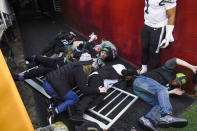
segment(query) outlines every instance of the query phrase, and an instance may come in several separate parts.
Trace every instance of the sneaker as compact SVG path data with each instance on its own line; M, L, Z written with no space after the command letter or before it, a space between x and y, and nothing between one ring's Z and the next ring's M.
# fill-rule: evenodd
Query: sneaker
M75 105L68 105L67 110L69 117L70 118L76 114L76 110Z
M147 72L148 70L147 65L142 65L142 67L140 71L140 74L143 74Z
M50 104L48 110L47 108L48 115L48 119L50 126L53 122L54 123L55 118L57 114L55 110L55 107L52 106L52 104Z
M185 127L188 123L188 121L186 119L178 118L175 117L170 115L166 115L166 116L160 118L158 125L159 126L164 128L173 127L180 128Z
M150 121L152 120L148 120L150 119L143 117L145 116L143 116L139 118L139 123L145 128L152 131L158 131L158 129L156 128L154 123L152 122Z
M76 106L74 105L69 105L67 109L69 116L70 120L76 124L81 124L87 120L83 119L83 114L79 112L81 111L78 111Z
M71 117L70 118L71 121L77 125L81 125L83 123L88 121L86 120L81 116L76 114L77 115L75 115Z
M29 58L29 56L25 58L25 61L31 62L30 63L35 61L36 56L30 56Z

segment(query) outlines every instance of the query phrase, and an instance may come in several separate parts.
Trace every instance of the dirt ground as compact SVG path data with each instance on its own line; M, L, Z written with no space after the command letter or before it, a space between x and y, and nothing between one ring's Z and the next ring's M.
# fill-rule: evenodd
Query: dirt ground
M23 51L22 42L19 29L17 25L18 24L15 24L13 30L15 35L15 39L13 40L9 40L8 38L9 42L8 43L11 48L12 52L14 56L15 57L8 57L8 51L3 51L3 53L7 62L9 68L12 73L16 73L16 74L24 71L25 69L26 71L26 66L25 64ZM36 108L35 97L34 93L35 91L26 84L23 82L15 82L17 88L19 92L25 106L31 120L34 127L35 128L41 127L40 126L38 114Z

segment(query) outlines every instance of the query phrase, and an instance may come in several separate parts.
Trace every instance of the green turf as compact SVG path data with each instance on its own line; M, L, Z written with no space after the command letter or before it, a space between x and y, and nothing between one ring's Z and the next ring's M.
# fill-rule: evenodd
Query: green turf
M188 125L184 128L168 128L160 130L162 131L197 131L197 104L191 108L183 114L178 117L183 118L184 118L188 120Z

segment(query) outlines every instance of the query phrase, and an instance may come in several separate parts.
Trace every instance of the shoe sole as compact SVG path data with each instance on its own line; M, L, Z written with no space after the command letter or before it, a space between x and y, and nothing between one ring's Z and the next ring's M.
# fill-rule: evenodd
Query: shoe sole
M71 118L70 120L74 123L78 125L82 125L81 124L88 121L85 120L73 119Z
M68 106L67 110L69 118L71 118L73 114L72 113L70 107Z
M172 123L167 123L169 124L163 123L159 123L158 126L164 128L174 127L175 128L182 128L186 126L187 126L188 122L174 122Z
M145 130L153 131L157 131L159 130L155 130L145 125L144 124L142 121L138 121L140 125L142 125Z

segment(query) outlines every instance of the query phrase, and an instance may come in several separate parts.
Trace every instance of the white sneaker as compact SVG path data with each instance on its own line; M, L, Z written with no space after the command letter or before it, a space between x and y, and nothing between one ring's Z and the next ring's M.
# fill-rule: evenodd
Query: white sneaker
M140 74L146 73L148 70L147 65L142 65L142 70L141 68Z

